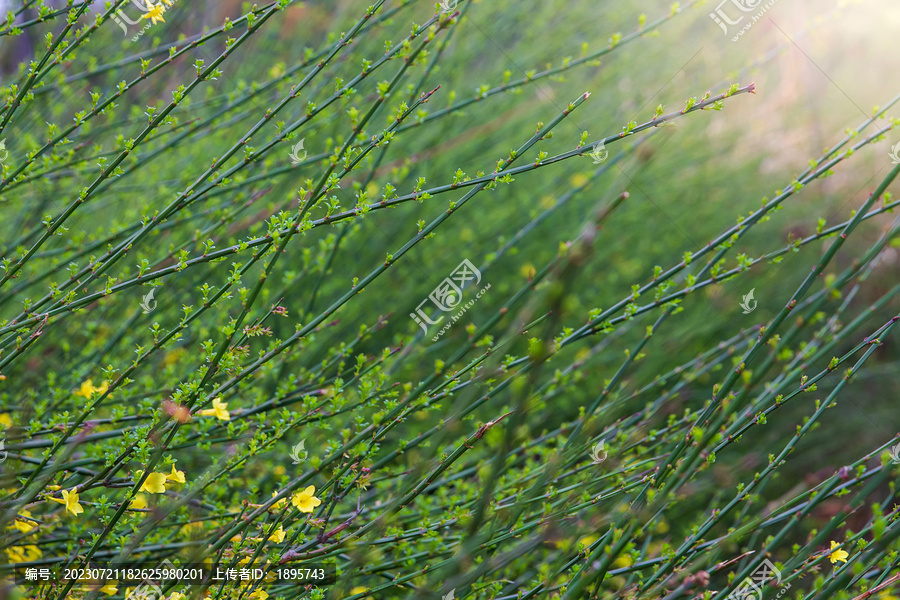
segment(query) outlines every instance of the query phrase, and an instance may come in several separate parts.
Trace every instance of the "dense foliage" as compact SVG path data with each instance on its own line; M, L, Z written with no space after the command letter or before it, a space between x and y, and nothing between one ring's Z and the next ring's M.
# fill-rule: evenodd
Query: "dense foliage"
M725 598L752 580L754 598L890 599L900 580L899 446L894 424L860 408L898 388L898 220L892 213L900 158L891 164L879 145L898 125L890 99L797 173L763 181L774 192L760 199L747 191L758 176L749 158L735 181L707 195L674 172L704 165L705 128L759 98L751 73L781 48L685 99L659 87L634 95L633 64L667 27L708 10L695 1L649 10L630 2L591 10L632 24L598 42L550 34L567 30L557 1L520 13L509 2L422 1L234 3L23 0L13 6L0 32L7 69L0 98L2 237L0 296L1 572L12 598L135 598L146 585L58 579L63 567L171 564L324 568L328 582L247 581L203 586L166 581L154 598L439 598ZM12 583L25 567L53 569L53 579ZM822 456L816 448L839 435L848 453ZM837 193L822 183L838 171L845 177ZM813 200L834 199L820 214ZM662 85L673 72L651 71Z

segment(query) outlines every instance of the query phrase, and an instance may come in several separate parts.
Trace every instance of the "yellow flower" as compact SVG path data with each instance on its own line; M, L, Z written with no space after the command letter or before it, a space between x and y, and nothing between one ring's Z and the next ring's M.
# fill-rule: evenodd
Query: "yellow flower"
M273 470L274 474L278 476L284 475L286 472L286 468L282 465L276 465Z
M832 564L833 564L839 561L847 563L848 552L842 549L835 549L839 546L838 542L832 541L831 540L831 544L829 557Z
M151 19L151 23L155 24L158 22L165 22L163 15L165 11L165 8L162 3L155 5L149 0L146 3L148 11L139 18L144 19Z
M270 535L269 539L278 543L283 542L285 535L282 525L279 525L277 529Z
M575 174L570 178L570 182L573 187L581 187L589 181L588 177L583 174Z
M100 591L108 595L114 595L119 589L115 586L116 582L114 581L108 583L101 588L100 587Z
M203 523L199 521L195 521L186 524L180 528L180 532L186 537L193 540L198 539L202 536L203 530Z
M90 398L94 392L98 392L101 394L105 393L108 389L109 385L106 381L102 382L101 386L93 386L92 380L88 379L81 384L79 388L73 391L74 395L78 395L86 398Z
M0 424L1 424L6 428L11 428L12 426L12 421L8 413L2 413L4 414L0 414Z
M579 539L579 543L583 544L584 547L587 548L592 544L600 538L596 535L589 535L583 537Z
M314 496L315 490L315 486L310 485L305 489L303 491L294 493L292 497L292 505L298 508L301 512L310 513L323 502Z
M82 383L79 389L73 390L74 395L78 395L82 396L86 398L90 398L94 389L92 384L92 380L88 379Z
M146 492L156 494L160 494L166 491L165 486L167 479L166 473L150 473L139 489L140 492ZM143 472L138 472L137 476L139 479Z
M186 483L185 477L183 471L177 471L174 465L172 465L172 469L170 474L166 475L166 480L171 481L179 483Z
M219 420L230 421L230 414L227 408L227 403L223 403L220 398L215 398L213 401L213 408L201 410L200 414L204 416L216 416Z
M39 559L42 555L41 551L34 545L28 545L24 547L20 546L13 546L5 549L11 563L22 562L30 562Z
M258 589L250 595L250 599L251 598L255 600L265 600L268 596L268 595L264 590Z
M182 357L187 352L182 348L176 348L169 352L165 355L163 359L163 365L167 367L177 363Z
M10 563L26 562L23 548L18 546L12 546L5 549Z
M13 522L13 527L23 533L28 533L37 527L37 526L27 519L31 517L30 511L23 509L19 511L18 518Z
M83 512L83 508L79 503L79 496L76 490L72 490L71 492L67 490L63 490L62 493L63 498L61 499L49 497L48 500L66 505L66 511L70 512L75 515L77 515Z
M630 567L633 563L633 558L629 555L622 554L624 555L619 555L612 565L618 568Z
M147 506L146 498L145 494L137 493L130 503L129 508L134 509L145 509Z
M667 533L670 529L669 525L665 519L660 519L657 525L656 530L657 533L662 534Z
M286 498L282 498L274 503L269 510L279 510L284 507L286 502ZM273 491L272 496L274 499L277 495L277 492Z

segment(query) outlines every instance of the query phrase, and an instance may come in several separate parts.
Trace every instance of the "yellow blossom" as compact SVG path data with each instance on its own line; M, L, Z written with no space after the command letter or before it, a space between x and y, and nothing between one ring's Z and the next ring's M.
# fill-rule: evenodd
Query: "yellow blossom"
M12 426L12 421L8 413L2 413L4 414L0 414L0 424L1 424L6 428L11 428Z
M633 559L630 555L622 554L617 557L613 564L617 568L622 568L631 566L633 563Z
M163 15L165 12L165 6L161 3L155 5L149 0L146 1L147 8L147 12L139 18L144 19L150 19L152 24L156 24L158 22L165 22Z
M201 410L200 414L204 416L216 416L219 420L230 421L230 414L227 408L227 403L223 403L220 398L215 398L213 401L213 408Z
M314 496L315 490L315 486L310 485L305 489L303 491L294 493L292 497L292 505L298 508L301 512L310 513L323 502Z
M839 561L847 563L848 552L842 549L835 549L840 545L835 541L831 541L831 544L829 557L832 564L833 564Z
M279 525L277 529L270 535L269 539L277 543L283 542L285 535L282 525Z
M139 489L140 492L146 492L156 494L160 494L166 491L165 485L167 480L166 474L162 473L150 473ZM142 476L142 471L138 471L137 474L138 479Z
M193 540L194 539L198 539L202 536L203 532L203 523L200 521L195 521L186 524L180 528L180 532L188 538Z
M42 554L39 548L34 545L29 545L25 546L12 546L5 549L11 563L22 562L30 562L41 558Z
M267 597L268 599L268 595L264 590L258 589L250 595L250 598L257 600L266 600Z
M579 173L574 175L570 178L570 182L573 187L580 187L586 184L589 180L589 178L583 174Z
M173 481L179 483L186 483L185 477L183 471L177 471L174 465L172 465L172 469L170 474L166 475L166 479L169 481Z
M163 359L163 366L168 367L178 362L186 352L183 348L175 348L170 352L166 353Z
M77 515L83 512L83 508L79 503L79 494L73 489L72 491L64 490L62 492L63 499L49 497L48 500L66 505L66 511L70 512L75 515Z
M286 472L286 468L282 465L276 465L273 470L274 474L278 476L284 475Z
M105 381L99 386L94 386L91 379L89 379L81 383L79 388L73 391L74 395L78 395L87 398L91 398L92 394L95 392L102 394L108 390L109 384Z
M104 584L100 591L108 595L113 595L117 593L118 589L115 581Z
M23 533L28 533L37 527L37 526L28 520L31 516L30 511L23 509L19 511L18 519L17 517L12 526Z
M5 549L7 555L10 563L26 562L23 548L18 546L12 546Z
M137 493L130 503L128 508L135 509L144 509L147 507L146 496L141 493Z
M286 498L282 498L274 503L269 510L280 510L284 507L287 500ZM275 498L277 496L277 492L273 491L272 494L272 498Z

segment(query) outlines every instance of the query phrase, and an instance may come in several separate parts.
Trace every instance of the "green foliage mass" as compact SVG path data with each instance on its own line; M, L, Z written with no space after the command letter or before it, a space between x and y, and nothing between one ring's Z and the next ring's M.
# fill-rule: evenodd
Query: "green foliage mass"
M761 176L765 151L750 152L729 170L720 158L738 137L733 116L760 100L751 75L785 48L775 48L722 82L708 77L689 95L664 84L679 73L665 57L667 30L717 32L699 2L663 3L540 3L522 11L507 1L276 2L259 5L165 0L140 12L133 3L27 0L15 4L0 32L5 69L0 108L0 211L0 434L4 443L0 492L1 572L11 597L48 600L133 597L137 583L60 581L60 568L138 564L323 568L329 580L161 584L161 597L257 599L532 598L726 598L764 563L779 569L759 597L887 600L898 576L898 447L890 421L869 415L897 385L897 202L891 195L900 166L864 162L898 125L889 99L797 172L785 165ZM13 583L14 566L54 569L54 580Z

